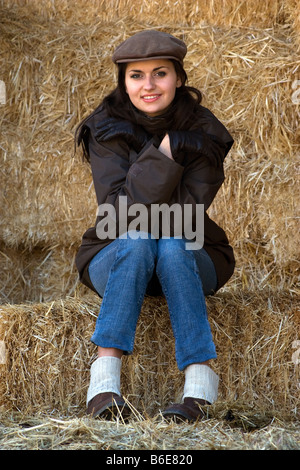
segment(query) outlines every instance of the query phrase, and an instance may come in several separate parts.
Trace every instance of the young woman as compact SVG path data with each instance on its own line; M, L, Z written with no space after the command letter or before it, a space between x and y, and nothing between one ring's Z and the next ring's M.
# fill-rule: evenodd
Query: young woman
M95 291L102 299L101 308L91 340L98 348L98 357L92 365L87 400L87 414L94 416L107 417L118 411L125 415L130 411L120 392L121 359L123 354L130 354L133 350L136 326L145 294L164 295L167 301L175 342L177 366L186 374L182 402L174 404L162 412L165 417L179 417L192 421L202 417L200 404L209 404L217 400L218 375L211 369L209 361L217 357L206 310L205 296L214 293L228 281L234 270L233 251L223 230L207 216L207 210L224 180L223 161L233 143L233 139L225 128L209 110L201 105L201 92L186 85L187 76L182 63L188 49L184 42L164 32L151 30L136 34L119 45L112 56L113 61L118 67L118 86L76 130L76 143L82 144L85 157L90 162L99 209L95 226L85 232L76 260L81 281ZM159 217L157 208L169 208Z

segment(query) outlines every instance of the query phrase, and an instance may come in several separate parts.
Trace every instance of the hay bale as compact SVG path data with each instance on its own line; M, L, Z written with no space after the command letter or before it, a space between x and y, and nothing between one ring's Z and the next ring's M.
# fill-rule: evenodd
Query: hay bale
M0 196L1 204L5 209L1 222L0 239L7 247L17 250L31 250L44 248L49 249L54 246L68 249L78 245L80 234L85 230L86 224L93 224L97 207L93 190L87 186L90 177L90 169L80 161L72 160L70 153L73 144L69 141L69 150L61 154L60 145L54 137L47 139L46 133L40 137L32 136L35 140L35 144L28 144L28 131L24 132L23 137L21 128L17 128L12 132L4 132L5 138L1 143L5 168L1 174L0 178L2 190ZM83 196L90 210L87 215L86 207L79 202Z
M31 250L22 249L14 250L0 243L0 304L10 303L14 304L30 302L46 302L75 295L84 295L87 289L82 285L78 283L78 274L75 264L75 260L76 250L63 247L35 248Z
M70 298L49 303L26 305L4 305L0 307L2 334L0 340L5 342L7 350L7 362L1 365L1 383L0 404L6 409L18 409L24 412L57 410L63 414L74 413L81 415L84 411L90 364L95 357L96 348L90 342L100 304L96 296L83 299ZM300 322L299 309L299 298L291 293L267 290L258 292L239 293L223 292L208 300L208 310L219 358L214 362L213 367L220 376L220 401L239 401L291 419L299 414L299 364L292 360L294 342L298 339ZM174 343L166 304L164 298L146 298L138 325L134 355L123 358L122 381L123 393L136 408L150 413L157 412L158 408L179 397L183 384L183 374L177 370L174 353Z
M193 425L185 423L167 423L158 416L154 419L144 419L137 414L137 418L126 423L84 418L68 418L38 415L25 415L21 413L3 413L1 417L0 432L3 436L1 440L1 450L15 451L20 450L66 450L88 450L111 451L98 453L97 458L108 464L113 451L118 458L118 451L126 451L123 455L132 455L127 451L148 451L155 456L160 455L162 460L163 451L169 451L170 456L175 449L175 454L183 455L183 449L192 456L194 465L197 458L202 459L202 454L193 451L209 450L299 450L300 434L299 425L295 423L283 423L279 420L273 419L265 413L259 414L258 409L249 410L239 408L229 415L235 419L230 421L220 412L214 414L214 419L205 419ZM188 456L186 462L191 460Z
M285 284L286 273L294 273L297 279L299 264L299 255L295 235L298 227L297 208L298 204L297 179L297 170L300 150L298 105L292 102L292 84L298 73L297 60L293 48L285 47L288 43L277 38L265 31L243 33L239 30L222 31L213 32L213 43L218 45L217 49L212 45L208 35L201 35L202 42L198 44L198 31L191 32L189 37L191 54L187 59L190 80L205 92L205 101L233 132L236 142L226 161L226 172L227 180L218 194L210 210L211 216L224 227L235 247L239 266L246 270L246 282L256 281L260 286ZM243 278L239 277L244 286Z
M20 2L27 6L9 9L2 6L1 78L7 84L7 104L2 106L0 150L6 167L0 173L0 205L5 208L0 227L0 239L7 248L30 251L36 248L49 250L54 246L70 249L78 246L83 232L94 223L97 207L89 168L78 159L72 159L73 147L72 139L75 125L95 107L112 86L113 73L110 57L112 51L119 41L134 32L146 28L147 24L123 17L118 24L118 35L114 23L104 22L95 15L98 8L106 8L103 3L91 4L87 12L88 24L79 21L82 2L71 12L66 2L46 4L41 2L29 4ZM298 76L298 55L290 37L290 29L285 25L276 25L267 29L188 26L184 28L162 22L160 27L185 39L189 50L186 61L186 67L191 83L204 91L204 101L228 127L237 141L226 162L227 181L220 191L211 209L211 215L227 232L236 252L238 265L233 282L244 287L273 285L285 287L296 282L298 274L298 252L294 234L296 229L297 183L295 176L299 151L299 105L292 103L292 85ZM34 8L46 8L51 18L33 15ZM77 22L69 22L67 14L77 15ZM249 2L240 6L251 9L255 2ZM207 3L207 9L217 8L216 3ZM185 8L193 8L191 3L185 2Z
M95 20L108 21L117 21L124 18L150 24L156 23L158 17L161 24L192 25L207 24L221 26L227 25L244 26L252 26L264 28L269 27L285 19L285 0L278 1L266 0L262 2L258 0L223 0L218 2L211 0L167 0L158 0L154 2L147 0L90 0L88 7L83 0L76 1L76 9L69 0L55 0L39 2L38 0L18 0L13 2L9 0L2 0L5 5L10 6L20 5L37 14L50 19L59 17L69 23L77 21L88 25ZM289 2L296 12L297 1L294 6Z
M300 4L299 0L284 0L284 10L285 14L286 22L287 23L292 25L292 33L293 39L296 45L298 45L298 50L300 50L300 19L299 10Z
M204 91L204 104L211 108L231 131L236 143L226 162L227 179L210 210L211 215L226 230L236 252L237 269L229 284L215 297L207 300L219 357L214 367L221 376L221 400L240 400L295 418L299 404L299 366L292 359L299 332L299 305L296 288L299 271L299 257L296 238L297 179L296 172L299 153L299 104L292 101L293 85L299 77L298 39L295 34L298 27L298 1L265 2L251 1L197 2L185 1L177 8L178 1L155 2L160 15L160 25L154 20L152 2L105 1L76 2L76 9L67 0L46 2L1 0L0 78L6 85L6 102L1 105L1 141L0 202L3 212L0 224L1 302L35 302L17 305L9 304L0 306L0 346L7 351L0 367L0 404L7 409L34 410L59 410L64 413L83 412L90 365L95 350L89 341L98 311L99 299L78 297L59 299L75 292L74 254L85 229L93 223L97 207L93 190L90 169L77 158L72 160L75 125L94 108L111 88L115 78L110 58L112 50L122 39L149 26L166 30L184 39L189 47L185 65L191 83ZM177 371L168 315L164 299L146 299L137 331L135 355L124 359L123 376L124 392L137 407L141 405L149 412L163 406L181 391L183 376Z
M7 351L7 362L0 368L1 405L5 404L17 409L37 409L44 410L53 407L60 409L71 409L75 405L82 404L82 397L86 388L87 372L87 365L91 354L89 340L91 324L90 318L95 319L91 310L92 304L88 302L84 303L71 299L67 301L58 301L50 303L40 304L9 305L0 307L2 339L5 343Z

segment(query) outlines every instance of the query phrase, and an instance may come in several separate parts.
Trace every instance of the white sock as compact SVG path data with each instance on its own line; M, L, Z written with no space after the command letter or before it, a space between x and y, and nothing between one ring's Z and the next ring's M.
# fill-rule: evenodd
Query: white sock
M185 370L185 384L184 386L183 401L185 397L201 398L211 403L217 400L219 378L217 374L208 366L203 364L190 364Z
M95 396L100 393L109 392L115 393L121 396L120 389L121 359L115 357L106 356L102 357L98 357L91 366L90 382L87 394L87 403Z

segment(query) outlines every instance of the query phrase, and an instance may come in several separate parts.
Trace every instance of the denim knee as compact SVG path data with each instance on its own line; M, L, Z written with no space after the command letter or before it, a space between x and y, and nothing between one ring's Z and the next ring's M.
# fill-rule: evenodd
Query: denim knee
M177 269L184 270L186 274L186 269L190 269L196 273L200 279L205 296L213 295L217 288L217 274L212 260L204 248L197 250L190 250L186 249L186 239L177 239L171 238L169 239L160 239L158 245L158 271L168 273L168 269L174 269L176 265Z
M186 250L185 245L185 239L166 238L166 239L163 238L159 240L158 247L158 262L163 259L165 264L171 263L173 267L177 262L181 265L183 261L189 259L193 264L194 262L193 252L189 250Z
M132 230L122 235L119 239L118 257L134 258L132 263L130 265L131 269L135 267L138 268L140 264L150 270L154 269L155 262L157 251L157 244L155 239L151 239L151 234L144 232L138 232Z

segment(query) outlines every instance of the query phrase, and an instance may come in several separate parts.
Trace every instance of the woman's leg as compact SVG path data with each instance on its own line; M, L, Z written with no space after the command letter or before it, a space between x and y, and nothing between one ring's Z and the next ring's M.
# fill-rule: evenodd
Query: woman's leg
M104 296L105 289L109 275L110 270L115 258L118 247L118 240L116 240L104 248L94 257L90 263L89 270L89 274L92 282L94 286L100 297ZM115 348L103 348L100 346L98 346L98 357L107 357L105 356L121 358L124 352Z
M132 239L130 234L114 241L95 256L89 267L90 278L96 290L103 299L92 340L98 347L98 359L92 364L90 384L87 397L88 409L88 414L96 415L116 411L115 403L117 400L117 408L129 411L121 396L120 388L121 359L123 352L131 353L133 348L136 326L146 289L154 269L156 254L156 240L142 238Z
M150 238L135 238L129 233L128 237L124 236L112 242L114 252L107 278L103 275L101 251L98 260L95 258L90 264L89 272L91 280L94 286L103 297L99 315L97 319L95 331L91 339L94 343L102 348L114 348L130 355L133 349L136 327L147 286L152 276L155 265L157 241ZM108 273L105 265L105 275Z
M185 371L185 382L183 396L183 403L173 405L162 414L167 417L178 416L185 419L193 420L198 418L201 414L199 404L211 403L217 399L218 377L208 365L210 359L217 358L207 314L205 296L212 292L216 289L217 279L213 263L205 251L185 250L185 240L171 239L159 239L157 266L156 271L168 304L171 322L175 340L176 359L179 369Z
M194 250L185 250L185 239L159 239L158 244L158 253L156 271L168 304L171 322L175 339L176 358L179 369L184 370L189 364L205 362L216 357L216 353L208 320L203 286ZM210 284L206 283L206 291L216 289L216 279L213 264L208 256L204 254L201 258L203 275L211 279Z

